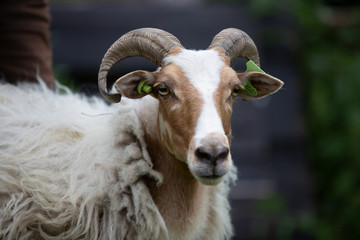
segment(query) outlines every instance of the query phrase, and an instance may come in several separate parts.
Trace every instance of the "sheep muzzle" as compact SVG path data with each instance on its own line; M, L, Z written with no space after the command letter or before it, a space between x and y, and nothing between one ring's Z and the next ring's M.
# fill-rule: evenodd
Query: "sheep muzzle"
M215 133L211 133L204 138L200 140L196 140L195 138L191 141L190 146L188 153L188 165L191 172L197 180L206 185L215 185L221 182L225 176L229 171L231 169L232 163L228 142L226 138L223 134Z

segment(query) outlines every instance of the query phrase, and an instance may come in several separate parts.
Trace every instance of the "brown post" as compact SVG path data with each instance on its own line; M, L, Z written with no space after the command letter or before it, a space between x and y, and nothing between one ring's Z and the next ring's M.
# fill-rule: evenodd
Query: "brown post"
M37 75L41 77L47 84L50 88L54 88L54 76L52 66L52 51L50 41L50 34L49 30L50 24L50 17L48 0L0 0L0 78L4 79L9 82L14 83L21 81L26 81L37 82Z

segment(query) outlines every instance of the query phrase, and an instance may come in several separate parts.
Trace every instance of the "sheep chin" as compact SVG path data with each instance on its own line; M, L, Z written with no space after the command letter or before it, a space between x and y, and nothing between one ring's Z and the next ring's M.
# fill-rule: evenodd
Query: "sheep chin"
M203 166L201 167L196 167L191 164L189 164L189 169L192 175L201 183L205 185L216 185L220 183L225 177L228 171L228 169L219 169L208 166L208 167Z

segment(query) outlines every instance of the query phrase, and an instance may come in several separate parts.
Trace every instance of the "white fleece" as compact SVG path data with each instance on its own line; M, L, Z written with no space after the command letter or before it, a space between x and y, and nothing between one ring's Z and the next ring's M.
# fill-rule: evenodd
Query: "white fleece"
M120 104L108 105L98 98L88 98L73 93L59 85L56 94L42 84L22 84L15 86L0 82L0 239L49 239L53 240L74 239L168 239L168 229L144 182L144 176L155 179L158 183L162 184L162 175L152 169L152 163L146 148L143 129L131 103L124 98ZM213 207L217 217L213 219L219 227L219 232L226 232L226 239L232 234L227 197L228 191L228 180L214 188L214 196L221 205Z

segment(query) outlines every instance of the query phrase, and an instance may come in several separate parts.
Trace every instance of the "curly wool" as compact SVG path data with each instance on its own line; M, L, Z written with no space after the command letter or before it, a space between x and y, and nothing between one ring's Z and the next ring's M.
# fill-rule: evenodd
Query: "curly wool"
M15 86L0 82L0 239L47 239L51 240L78 239L169 239L169 233L163 218L153 200L145 183L145 179L153 178L160 186L163 180L161 174L154 170L150 157L147 151L141 122L134 110L136 103L124 98L121 103L109 106L97 98L88 98L73 93L61 86L57 86L57 92L51 92L41 81L40 84L23 84ZM211 209L207 217L192 235L190 239L229 239L233 234L229 213L230 208L227 198L230 183L236 179L236 168L233 168L225 181L213 187L210 193Z
M95 98L88 99L70 92L65 87L58 87L67 94L53 93L43 85L23 84L17 87L7 84L0 84L0 226L0 239L167 239L166 226L143 181L143 175L153 178L160 184L162 180L161 174L153 170L151 161L146 149L140 122L133 110L125 101L116 106L109 106Z

